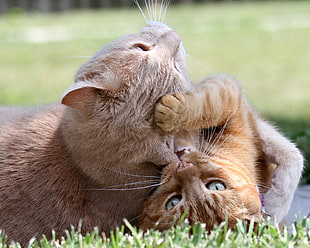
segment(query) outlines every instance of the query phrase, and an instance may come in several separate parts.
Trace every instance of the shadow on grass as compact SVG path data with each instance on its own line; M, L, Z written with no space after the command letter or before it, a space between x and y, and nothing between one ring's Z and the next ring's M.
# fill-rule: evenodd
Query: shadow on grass
M295 143L297 144L297 145L301 150L305 158L305 167L303 175L301 182L303 184L310 184L310 119L299 119L295 120L291 119L285 119L280 117L274 116L270 116L267 118L276 125L283 134Z

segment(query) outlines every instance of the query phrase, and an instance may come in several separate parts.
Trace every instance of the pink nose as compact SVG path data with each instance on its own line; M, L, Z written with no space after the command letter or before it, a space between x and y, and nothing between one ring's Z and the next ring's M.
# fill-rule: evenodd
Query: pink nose
M193 164L189 162L186 162L181 160L178 164L177 171L176 169L176 174L178 179L182 185L189 185L198 178L199 178L199 171L198 171L196 166Z
M189 147L181 147L176 149L175 153L179 158L185 154L187 154L191 152L191 148Z

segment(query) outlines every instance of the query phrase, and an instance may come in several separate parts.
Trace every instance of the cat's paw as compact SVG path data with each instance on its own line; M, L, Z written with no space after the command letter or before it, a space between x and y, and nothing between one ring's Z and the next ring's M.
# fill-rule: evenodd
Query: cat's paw
M164 131L169 132L173 131L177 131L180 129L186 108L186 104L185 95L180 93L176 93L172 95L164 95L156 106L155 111L155 124L159 127Z

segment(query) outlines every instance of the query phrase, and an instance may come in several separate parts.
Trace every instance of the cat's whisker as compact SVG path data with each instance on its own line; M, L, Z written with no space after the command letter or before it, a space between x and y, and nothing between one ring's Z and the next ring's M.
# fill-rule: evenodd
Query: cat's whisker
M262 184L252 183L248 183L249 185L253 185L258 188L269 189L270 187L266 185Z
M134 2L138 8L144 18L146 22L151 21L159 22L163 22L166 15L167 9L170 3L170 0L164 0L160 1L160 3L156 0L145 0L144 3L146 9L147 15L145 14L138 0L134 0Z
M165 1L162 1L160 5L159 14L158 21L161 22L164 20L161 18L165 16Z
M151 176L146 175L134 174L129 173L114 169L106 167L104 167L104 169L112 171L117 173L123 175L134 177L149 178L158 179L162 178L159 176L153 176L149 175ZM158 171L157 168L156 171Z
M61 57L61 59L70 59L83 58L91 58L94 56L69 56L67 57Z
M160 12L160 16L159 20L160 22L164 22L165 17L167 12L168 7L170 3L170 0L165 0L161 3Z
M158 183L158 180L145 180L147 181L142 181L127 183L123 184L115 185L108 186L108 188L116 188L124 186L129 186L141 184L152 183Z
M135 5L136 5L143 17L146 23L147 23L147 19L142 9L138 0L134 0Z
M145 189L153 187L156 187L162 185L162 183L156 183L158 184L154 184L140 187L128 188L100 188L84 189L82 190L93 191L125 191L138 190Z
M225 147L230 147L228 146L232 143L233 139L233 135L230 134L226 136L219 144L215 144L211 149L210 147L210 154L213 153L211 154L216 154L219 150L224 148Z
M193 76L198 74L200 75L204 73L209 70L210 66L205 62L203 60L199 59L196 57L190 54L193 49L187 49L189 48L185 49L186 55L186 59L188 67L188 70L191 76L192 74Z
M229 150L229 145L234 141L233 136L234 135L230 135L226 137L225 137L223 141L221 141L221 143L215 146L210 150L210 154L208 155L213 154L215 154L222 149L225 149L223 148L228 147Z
M217 134L215 138L210 145L210 146L207 151L204 152L209 156L212 152L213 152L214 148L218 148L218 144L220 141L221 137L222 137L225 130L229 122L230 118L227 118L226 122L224 124L221 128L219 133ZM213 138L216 128L215 126L214 128L211 129L214 129L212 135Z
M145 2L144 0L145 5L148 15L148 20L153 20L152 9L151 11L150 1L145 0Z
M201 151L204 143L205 138L208 144L209 143L210 143L215 131L215 129L213 126L210 131L210 128L206 129L202 129L202 134L200 146L201 149ZM207 130L207 137L205 137L205 133L206 131L204 130ZM210 126L210 124L211 123L207 122L207 126Z
M152 9L153 19L154 21L158 21L157 18L158 18L157 11L157 0L151 0L152 5Z
M217 135L217 136L212 143L205 152L208 156L213 153L213 154L223 148L223 145L227 145L226 146L232 142L232 136L231 134L225 137L224 140L221 140L222 135L223 137L224 132L227 127L228 124L233 117L235 113L236 112L232 112L227 118L223 126L222 126L220 131ZM228 142L229 141L231 142Z
M141 215L139 215L135 217L127 221L129 221L129 223L131 223L135 221L140 218Z

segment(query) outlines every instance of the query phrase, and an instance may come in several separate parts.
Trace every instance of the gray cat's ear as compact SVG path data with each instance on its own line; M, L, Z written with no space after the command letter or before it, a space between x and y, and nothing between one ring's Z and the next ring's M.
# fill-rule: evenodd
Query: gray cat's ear
M97 100L98 95L98 91L103 90L105 90L104 89L100 87L87 84L83 82L80 82L75 84L74 83L73 87L66 92L63 97L61 103L72 108L84 113L93 110L94 107Z

